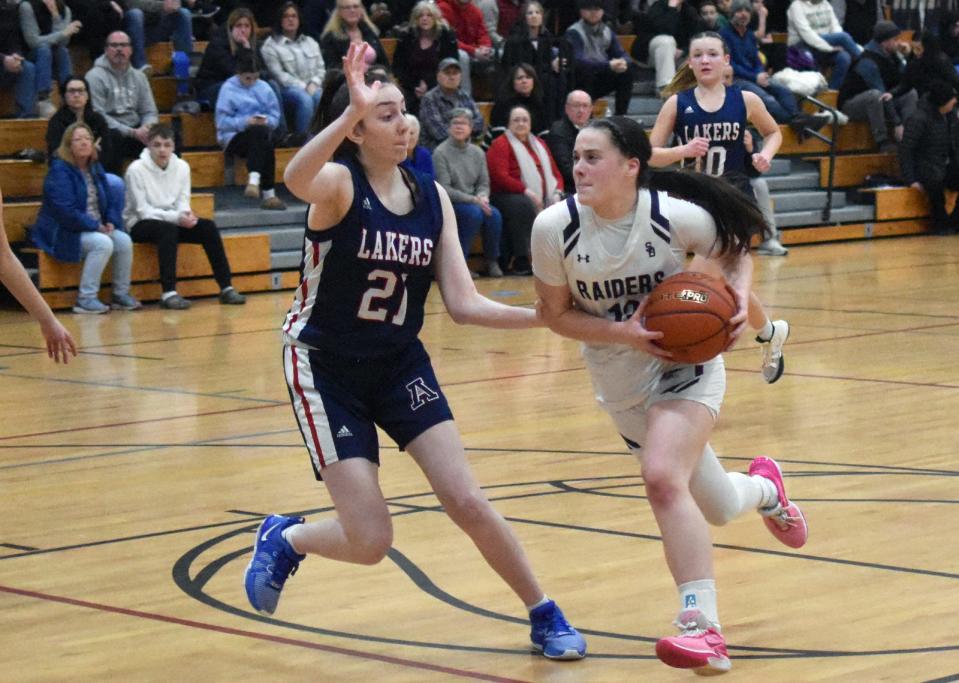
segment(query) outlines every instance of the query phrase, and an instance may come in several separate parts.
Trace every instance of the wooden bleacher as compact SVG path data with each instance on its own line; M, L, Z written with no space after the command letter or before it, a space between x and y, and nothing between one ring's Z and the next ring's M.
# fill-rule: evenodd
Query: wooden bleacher
M269 235L260 234L227 235L222 238L233 275L233 284L241 292L272 290ZM41 252L37 256L38 270L38 287L43 297L53 309L70 308L76 301L81 265L60 262ZM212 276L212 271L202 246L193 244L181 244L178 249L177 268L177 292L186 297L216 295L221 290ZM155 244L134 244L134 253L131 291L134 296L145 302L158 300L162 293ZM105 268L103 276L104 286L101 290L101 300L109 301L109 282L112 275L110 268Z
M862 185L867 175L881 174L895 177L899 175L899 167L897 155L890 153L871 152L867 153L841 155L836 157L834 173L834 186L848 188ZM828 184L829 157L808 157L807 160L818 162L820 166L820 185L824 187Z

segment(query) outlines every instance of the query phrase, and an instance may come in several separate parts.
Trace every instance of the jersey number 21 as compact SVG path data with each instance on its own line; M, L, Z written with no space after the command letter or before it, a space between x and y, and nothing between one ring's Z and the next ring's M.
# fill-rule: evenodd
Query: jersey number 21
M360 319L384 322L389 318L390 323L400 326L404 324L407 308L407 291L404 285L408 274L404 273L398 278L395 272L379 269L369 272L368 279L375 284L367 289L362 298L357 315ZM398 282L402 290L402 296L398 309L392 313L388 304L393 295Z

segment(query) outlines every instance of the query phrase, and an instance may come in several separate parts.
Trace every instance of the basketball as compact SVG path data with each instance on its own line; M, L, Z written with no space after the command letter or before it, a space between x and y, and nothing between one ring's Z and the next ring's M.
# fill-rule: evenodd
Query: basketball
M685 363L701 363L716 357L727 345L732 328L729 323L737 308L733 294L724 282L707 274L696 272L680 272L663 280L648 296L643 319L643 326L650 331L661 331L665 335L653 343L673 353L673 361Z

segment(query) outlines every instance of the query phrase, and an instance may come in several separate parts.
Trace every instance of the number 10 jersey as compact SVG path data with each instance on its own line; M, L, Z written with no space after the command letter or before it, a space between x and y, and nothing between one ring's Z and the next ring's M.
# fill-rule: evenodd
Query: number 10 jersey
M695 88L679 92L677 96L674 132L682 146L698 136L710 139L708 152L704 158L695 160L696 170L715 176L721 176L730 173L741 173L745 172L746 154L744 135L746 130L747 112L742 90L737 86L726 86L723 104L716 112L704 111L695 97Z

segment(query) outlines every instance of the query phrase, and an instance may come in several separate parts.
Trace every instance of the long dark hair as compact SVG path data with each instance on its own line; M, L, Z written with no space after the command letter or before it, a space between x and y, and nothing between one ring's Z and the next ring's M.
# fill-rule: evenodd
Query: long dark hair
M637 187L645 187L652 191L664 191L676 197L694 203L710 213L716 224L722 254L748 253L752 237L757 234L766 237L771 231L754 200L725 180L705 174L687 171L662 171L650 172L648 164L652 154L652 147L641 125L624 115L592 120L587 127L605 132L614 146L627 158L637 158L640 162L640 172L636 180Z
M84 107L84 120L88 120L90 116L94 111L92 104L92 98L90 88L88 83L84 76L80 75L69 75L59 86L62 104L60 109L68 109L66 102L66 91L69 83L73 81L79 81L83 83L87 92L87 101Z
M502 102L506 102L517 97L522 97L514 88L514 79L518 71L522 71L532 79L533 83L533 88L529 96L533 100L538 104L542 103L543 97L543 88L538 74L535 68L527 62L521 62L514 65L508 72L506 77L501 84L497 100Z

